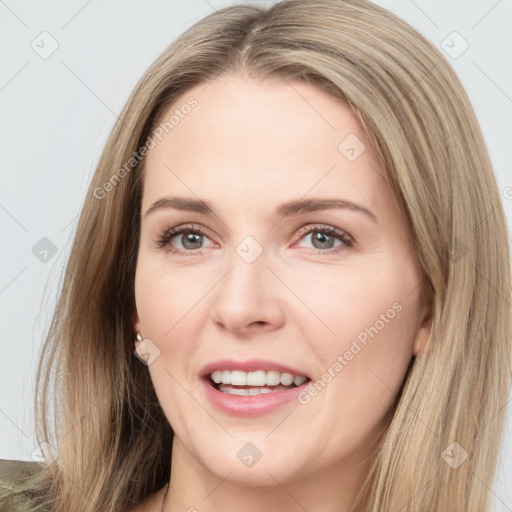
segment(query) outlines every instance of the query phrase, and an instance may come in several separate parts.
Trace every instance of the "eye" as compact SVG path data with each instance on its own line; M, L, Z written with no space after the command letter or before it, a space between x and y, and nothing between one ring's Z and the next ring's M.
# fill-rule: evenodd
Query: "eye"
M326 254L337 253L349 249L353 246L354 242L353 238L346 233L331 226L323 225L316 225L312 226L307 226L299 231L298 234L301 238L310 242L314 251L311 251L315 254Z
M204 241L209 239L206 232L198 226L191 224L170 229L166 231L156 239L157 246L161 248L166 247L171 253L190 254L198 254L198 250L205 248Z
M214 245L204 230L199 226L193 224L190 224L168 229L156 239L156 245L160 248L164 248L173 254L190 255L200 254L202 249L210 247ZM354 244L354 239L346 233L331 226L325 225L315 225L311 226L306 226L297 233L301 240L309 240L313 250L309 251L314 254L327 254L336 253L350 249ZM204 245L206 240L209 245Z

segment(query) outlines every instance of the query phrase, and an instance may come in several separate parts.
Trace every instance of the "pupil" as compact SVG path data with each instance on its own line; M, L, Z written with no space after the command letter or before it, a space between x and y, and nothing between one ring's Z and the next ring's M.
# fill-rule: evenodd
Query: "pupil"
M188 233L182 237L183 246L186 248L191 249L195 249L200 247L202 239L202 235L193 233ZM198 247L193 244L199 244L199 247Z
M313 235L313 245L317 248L325 249L332 248L333 246L334 238L330 235L320 232L315 232ZM316 243L319 243L320 245L321 246L317 247Z

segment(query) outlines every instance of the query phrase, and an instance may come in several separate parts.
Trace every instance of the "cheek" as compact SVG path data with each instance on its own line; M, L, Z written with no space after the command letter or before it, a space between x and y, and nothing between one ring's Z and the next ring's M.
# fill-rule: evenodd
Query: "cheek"
M298 297L308 306L309 312L302 307L304 326L313 325L309 321L314 316L319 321L314 323L316 334L308 336L309 341L313 339L317 350L325 346L327 353L334 344L341 348L356 337L363 343L378 331L393 331L396 336L400 331L404 334L397 337L397 343L406 342L415 324L413 320L410 324L407 319L416 320L418 299L416 289L419 283L417 274L413 265L406 261L395 263L390 259L383 258L376 262L360 262L335 268L331 266L317 266L314 272L306 268L300 268L292 273L287 271L286 282L290 284Z
M329 399L349 394L344 403L353 405L352 412L361 409L362 398L369 407L368 414L383 415L399 390L412 355L417 332L419 296L419 277L413 264L404 259L394 263L391 259L373 266L369 265L340 269L339 273L327 268L324 274L321 269L316 274L314 280L297 279L297 283L301 282L300 292L308 299L308 304L325 327L319 328L319 323L302 322L303 331L312 351L318 359L325 373L316 377L332 382L332 388L338 390Z
M138 263L135 281L135 293L137 310L146 337L165 341L165 347L176 338L176 332L186 324L189 335L194 324L193 320L201 309L201 303L207 293L216 283L213 275L202 275L196 270L181 269L177 270L162 265L159 258L142 257Z
M391 408L399 391L412 356L415 331L416 303L407 293L399 294L394 289L392 293L371 294L366 301L363 296L356 296L344 292L342 299L337 305L337 312L326 318L336 331L336 336L331 336L331 342L316 343L311 329L306 336L313 343L312 349L320 362L321 373L314 375L315 391L310 390L301 397L306 408L305 417L315 418L321 430L321 438L328 439L333 453L365 445L384 426L384 419Z
M190 321L197 312L193 305L198 303L200 296L197 283L191 286L184 278L184 273L164 271L156 259L143 256L139 258L135 279L135 294L137 311L143 336L156 345L160 354L148 368L158 395L164 390L176 387L176 382L183 382L187 374L189 357L194 345L193 340L196 334ZM174 401L173 395L169 395L166 400Z
M168 421L174 430L185 439L190 433L186 429L182 432L184 425L194 424L196 429L204 420L201 407L190 407L190 396L186 391L191 374L190 365L199 335L200 322L195 321L204 311L201 300L205 293L204 287L208 285L208 281L198 279L191 282L191 273L163 269L157 260L142 256L138 262L135 280L136 306L144 337L149 339L159 348L159 356L147 367L156 393Z

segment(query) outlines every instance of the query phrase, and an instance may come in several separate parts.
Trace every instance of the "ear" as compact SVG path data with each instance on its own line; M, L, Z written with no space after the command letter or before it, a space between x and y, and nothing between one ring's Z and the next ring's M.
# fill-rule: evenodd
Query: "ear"
M142 334L141 331L141 327L139 317L137 311L134 311L132 314L132 324L134 328L134 336L135 336L137 332Z
M414 355L416 356L421 355L428 350L428 342L430 337L431 329L431 320L429 319L424 321L424 322L420 327L415 341L414 348Z
M420 316L420 322L414 346L414 355L416 356L428 352L428 344L431 333L432 325L433 297L433 294L429 287L429 291L425 293L429 296L423 298Z

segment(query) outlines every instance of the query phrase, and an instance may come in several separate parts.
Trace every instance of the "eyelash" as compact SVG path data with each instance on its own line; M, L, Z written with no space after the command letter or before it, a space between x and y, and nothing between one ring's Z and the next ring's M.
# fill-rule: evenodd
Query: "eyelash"
M342 244L326 250L320 249L311 249L307 252L311 254L335 254L349 250L354 246L354 240L351 236L344 232L327 225L318 224L316 225L310 225L300 229L297 234L301 239L310 234L316 232L327 234L340 240ZM158 248L166 248L166 252L187 256L192 256L202 254L201 249L183 251L175 248L170 245L171 240L178 235L185 233L191 233L203 236L209 238L207 233L200 227L192 224L189 224L167 230L161 235L157 237L156 244Z

